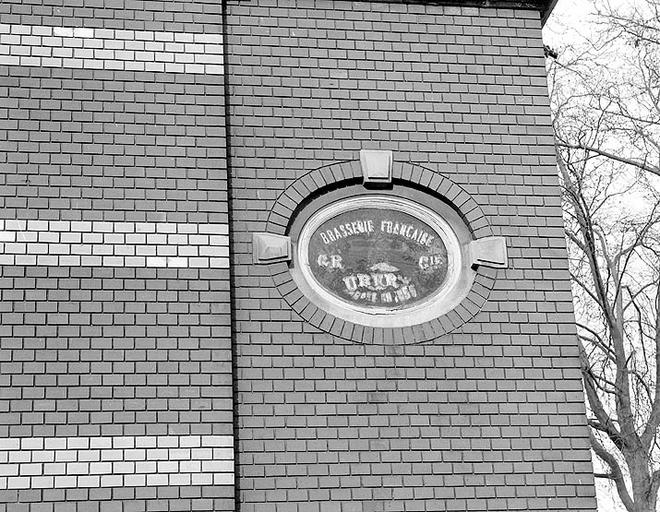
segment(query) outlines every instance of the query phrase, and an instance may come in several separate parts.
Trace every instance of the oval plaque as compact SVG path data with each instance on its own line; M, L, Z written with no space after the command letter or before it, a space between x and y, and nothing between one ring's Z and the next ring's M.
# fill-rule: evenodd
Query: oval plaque
M413 325L427 320L435 314L430 308L444 299L456 283L461 265L461 251L457 237L446 221L433 211L411 200L390 196L355 196L331 204L312 215L300 232L296 258L300 272L306 283L305 288L335 315L361 324L375 326Z
M354 305L375 308L413 305L429 297L444 283L448 272L447 250L440 234L425 222L403 211L377 208L361 208L341 213L321 224L310 237L307 257L312 275L321 286L337 297Z

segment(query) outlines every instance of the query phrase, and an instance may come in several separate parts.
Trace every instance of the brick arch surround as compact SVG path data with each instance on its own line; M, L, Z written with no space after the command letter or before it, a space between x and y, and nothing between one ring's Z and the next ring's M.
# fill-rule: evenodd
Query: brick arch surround
M426 342L452 332L473 318L481 309L487 301L495 282L496 270L481 266L477 268L472 286L466 297L453 309L433 320L409 327L393 328L382 328L357 325L339 318L320 308L308 299L297 287L290 273L288 263L272 263L268 268L275 283L284 300L300 317L314 326L334 336L360 343L393 344ZM267 232L284 235L294 217L311 198L320 196L327 190L357 183L363 178L359 160L352 160L320 167L302 176L286 188L277 199L270 212L267 223ZM480 207L467 192L448 178L429 169L411 163L394 161L393 166L393 181L409 187L416 187L439 198L453 206L470 229L472 236L476 239L492 235L492 230Z

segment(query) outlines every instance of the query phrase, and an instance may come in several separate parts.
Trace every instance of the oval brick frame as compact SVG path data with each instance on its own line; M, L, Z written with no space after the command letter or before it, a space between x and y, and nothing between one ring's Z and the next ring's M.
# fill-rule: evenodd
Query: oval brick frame
M408 344L421 343L436 339L457 329L474 317L484 306L495 283L496 269L480 266L476 268L473 285L467 295L454 309L430 321L409 327L391 328L367 327L341 319L321 309L312 302L299 290L290 273L288 263L280 262L267 265L277 289L293 311L310 324L336 337L355 342L369 344ZM267 222L266 232L285 236L289 226L296 214L310 200L329 190L362 182L362 169L358 160L330 164L311 171L295 181L280 194L270 212ZM466 191L443 175L415 164L394 161L392 166L393 180L397 184L416 188L435 196L452 206L462 218L475 239L492 236L492 231L482 210Z

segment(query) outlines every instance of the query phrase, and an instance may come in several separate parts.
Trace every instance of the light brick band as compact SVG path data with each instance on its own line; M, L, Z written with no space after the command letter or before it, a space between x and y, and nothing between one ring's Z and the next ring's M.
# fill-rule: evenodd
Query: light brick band
M0 490L38 488L111 487L127 487L185 485L232 485L234 481L233 436L157 436L125 437L90 437L10 438L0 439Z
M128 222L0 220L0 265L100 266L123 267L229 268L228 229L227 224L142 223Z
M120 30L89 28L76 28L30 25L0 24L0 65L34 66L156 72L218 74L223 74L222 38L220 34Z

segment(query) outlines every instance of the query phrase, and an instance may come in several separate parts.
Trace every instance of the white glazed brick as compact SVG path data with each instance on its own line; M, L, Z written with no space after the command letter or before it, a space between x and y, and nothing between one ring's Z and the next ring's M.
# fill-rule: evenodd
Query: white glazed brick
M174 473L179 473L179 466L178 462L174 461L162 461L157 463L157 467L155 473L159 474Z
M0 476L5 477L18 476L20 467L19 464L14 464L4 463L0 465Z
M90 463L89 470L90 474L94 474L107 475L112 474L112 464L108 462L96 462Z
M180 440L179 436L158 436L157 441L157 446L160 448L175 448L180 446Z
M233 468L233 461L229 460L212 460L208 461L204 461L202 464L202 472L209 473L213 473L218 472L222 473L231 472Z
M176 486L187 486L191 485L192 475L190 474L175 473L169 475L169 485Z
M57 450L55 453L55 460L58 462L69 463L74 462L78 459L78 455L76 450L67 449L65 450Z
M112 444L113 448L127 449L131 449L135 447L135 437L129 436L118 436L112 438Z
M90 440L90 447L93 449L107 449L112 448L113 437L91 437Z
M202 268L229 268L229 249L228 228L226 224L142 223L120 222L88 222L7 220L0 223L0 265L96 266L119 267Z
M198 460L209 460L213 458L213 450L210 448L201 448L199 449L193 449L192 452L192 459Z
M233 436L202 436L201 440L202 446L207 447L234 447Z
M192 473L192 485L213 485L213 474L197 473Z
M31 451L13 451L9 452L8 457L9 463L27 463L31 462Z
M55 452L51 450L39 450L32 453L32 460L35 462L52 463L55 459Z
M112 470L113 474L133 474L137 473L136 468L136 463L132 461L124 461L123 458L124 454L121 450L121 456L119 460L112 462Z
M35 476L31 478L31 488L53 488L54 484L54 476Z
M168 474L148 474L147 477L147 486L165 486L169 484Z
M100 458L104 461L119 461L123 460L123 450L119 449L105 449L101 451Z
M100 487L124 487L124 475L101 475L101 482Z
M44 464L44 474L57 476L62 475L67 475L67 467L66 463L60 462L56 463L48 463Z
M67 438L46 438L44 442L45 448L49 450L66 449L67 443Z
M25 464L20 464L20 472L21 476L37 476L43 474L43 468L42 464L36 463L29 463Z
M67 437L67 448L72 449L85 449L89 448L89 438L85 437Z
M0 490L37 488L41 489L56 488L132 487L174 485L231 485L233 481L233 437L229 436L139 436L0 439Z
M121 461L119 462L115 462L112 464L113 470L113 474L136 474L136 466L134 462L129 462Z
M201 436L187 436L185 437L181 437L179 446L183 448L192 448L201 446Z
M135 474L147 474L156 473L158 470L158 462L147 461L135 462Z
M56 27L9 24L0 24L0 64L11 65L57 67L185 73L220 74L224 73L222 38L221 34L193 34L178 32L140 31L71 27Z
M206 473L201 473L204 475L213 475L213 485L234 485L234 473L214 473L210 474Z
M77 480L78 482L78 487L85 488L96 488L100 487L100 476L94 475L87 475L83 476L78 476Z
M135 474L133 475L125 475L123 478L124 482L124 486L129 487L141 487L146 486L146 474Z
M41 450L44 446L44 442L43 438L30 437L32 438L21 438L21 450Z
M196 460L192 460L188 461L180 461L179 466L181 473L188 474L197 473L201 473L202 469L202 461Z
M83 449L79 448L77 451L79 461L92 462L96 462L100 461L100 450L92 449Z
M135 437L135 448L155 448L157 444L157 440L156 436L144 436L140 437ZM184 442L183 439L187 439L185 437L181 438L181 442ZM194 435L190 437L195 437Z
M153 460L157 461L162 460L169 460L169 450L164 448L157 448L155 449L151 449L147 451L147 457L149 460Z
M31 488L31 477L9 477L7 480L7 489L27 489Z

